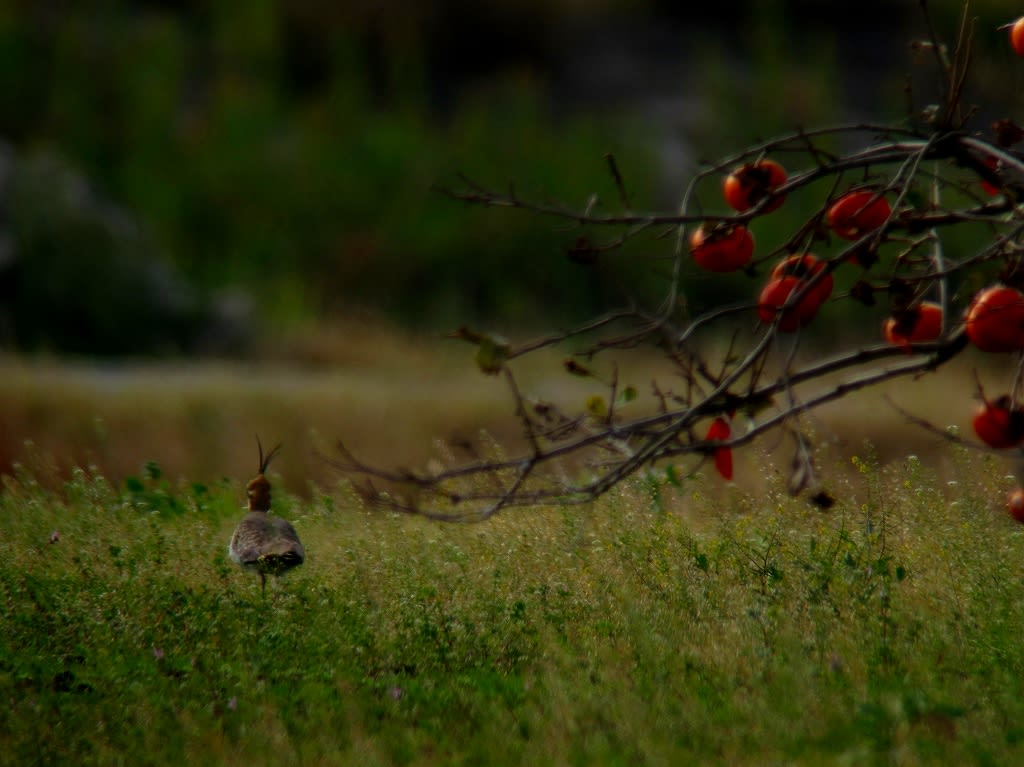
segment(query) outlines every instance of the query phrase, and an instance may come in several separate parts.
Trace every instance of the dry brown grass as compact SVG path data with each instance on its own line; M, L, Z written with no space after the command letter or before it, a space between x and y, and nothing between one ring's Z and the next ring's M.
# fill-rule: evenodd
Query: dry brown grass
M482 429L513 450L520 436L503 380L482 375L473 364L471 347L461 342L360 324L318 331L267 345L263 359L245 363L176 361L136 363L0 359L0 473L10 472L15 461L46 461L60 477L73 466L91 466L115 481L140 472L146 462L155 460L169 477L201 481L248 478L256 468L255 434L266 443L284 442L285 448L273 469L291 492L306 493L310 482L328 488L338 480L337 472L315 454L341 439L362 457L388 466L420 465L436 453L437 439L456 446L477 441ZM896 381L881 389L861 392L819 411L809 422L835 456L861 453L869 439L883 462L914 452L926 460L941 447L941 439L908 424L884 400L885 395L942 426L954 424L967 429L974 404L974 368L993 360L968 356L950 368L915 382ZM541 355L517 368L524 389L573 407L599 385L567 376L560 367L564 351ZM658 361L637 354L623 363L621 378L644 392ZM785 469L789 456L789 445L770 436L761 445ZM991 394L1000 392L1008 375L991 371L982 376ZM745 457L738 457L738 479L761 474L743 471Z

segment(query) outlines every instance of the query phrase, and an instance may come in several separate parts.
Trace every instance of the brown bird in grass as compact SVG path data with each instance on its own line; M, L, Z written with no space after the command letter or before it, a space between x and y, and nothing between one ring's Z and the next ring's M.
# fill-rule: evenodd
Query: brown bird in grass
M277 576L303 563L305 557L304 548L293 526L286 520L269 514L271 497L271 485L265 474L270 462L280 449L280 444L264 456L262 446L257 436L259 452L259 473L247 484L248 511L239 523L232 536L229 546L229 555L233 561L248 569L254 570L260 575L262 592L265 596L266 575L271 574Z

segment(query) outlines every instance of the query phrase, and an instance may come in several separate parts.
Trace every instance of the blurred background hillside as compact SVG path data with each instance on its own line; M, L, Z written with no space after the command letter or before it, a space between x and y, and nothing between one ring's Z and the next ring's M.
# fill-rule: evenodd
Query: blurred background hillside
M9 355L52 358L234 358L354 366L367 365L358 330L387 325L407 339L470 323L518 334L579 320L631 298L657 294L664 242L638 242L590 267L571 263L564 251L581 232L515 212L467 208L431 188L459 185L458 173L499 189L513 183L521 196L582 206L594 192L608 211L619 203L602 157L614 152L637 209L672 209L698 163L793 128L862 120L893 122L906 116L908 76L919 108L936 92L933 66L916 66L908 42L926 33L914 0L838 2L778 1L686 4L664 0L435 0L423 1L230 0L223 2L6 0L0 7L0 348ZM1015 108L1021 75L997 26L1020 14L1014 3L975 1L977 57L969 100ZM30 437L39 424L16 407L20 394L7 390L6 440ZM936 28L947 40L955 36L963 6L949 1L930 3ZM750 292L749 281L716 280L694 298L699 303ZM777 226L790 226L802 211L789 207ZM982 109L977 128L993 115Z

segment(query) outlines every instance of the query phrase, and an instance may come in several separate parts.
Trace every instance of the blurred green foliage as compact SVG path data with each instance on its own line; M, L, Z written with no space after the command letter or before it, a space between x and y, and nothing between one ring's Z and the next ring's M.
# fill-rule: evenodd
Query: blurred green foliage
M110 200L136 216L149 244L131 257L168 262L194 290L200 318L216 292L232 286L252 295L261 322L286 328L329 317L369 313L423 328L484 321L519 327L573 321L654 290L670 247L648 238L588 269L571 263L564 253L580 233L504 210L469 209L431 190L434 185L458 185L458 171L498 189L512 183L524 198L561 201L582 208L594 192L608 211L619 201L602 159L609 150L618 156L636 208L675 206L680 167L667 168L659 154L672 127L651 124L650 114L616 112L613 104L562 103L552 83L560 26L574 13L572 3L470 3L448 0L419 4L255 1L209 4L130 0L68 4L9 3L0 9L0 131L26 159L56 156L89 179L100 199ZM740 2L741 28L710 9L686 10L608 1L590 10L613 28L648 13L668 14L680 30L689 24L702 44L685 52L696 70L703 115L682 130L703 158L729 152L780 130L842 119L846 100L836 48L849 26L807 26L814 13L799 3ZM698 300L709 301L750 293L750 285L724 281ZM956 7L940 3L936 20L955 29ZM893 114L892 87L878 88L879 108ZM901 6L886 18L902 29L912 9ZM139 338L115 346L150 349L165 342ZM187 333L174 335L172 347L193 347ZM31 243L19 238L17 252L32 258ZM988 3L986 14L1010 13L997 3ZM193 322L196 313L183 312L173 322ZM105 259L90 254L86 271ZM870 17L854 22L870 31Z
M539 307L593 311L618 276L581 277L564 258L550 228L525 227L511 215L472 214L430 189L463 168L502 186L512 181L534 194L565 195L582 205L592 187L605 183L602 155L612 148L609 132L581 117L554 124L544 105L543 83L526 68L501 74L486 91L464 93L453 110L433 109L424 75L423 40L399 18L385 21L370 12L293 6L266 1L178 10L142 3L82 4L51 15L29 4L0 13L0 48L5 92L24 96L3 101L0 125L23 152L55 151L92 180L100 194L137 213L154 240L194 282L208 290L233 283L253 292L263 320L278 322L370 309L404 321L448 324L471 317L533 318ZM647 162L640 156L633 167L646 172Z
M42 155L23 161L7 153L0 158L8 183L3 185L11 227L6 263L0 264L0 343L6 341L26 349L75 353L128 354L172 354L201 351L225 353L245 351L248 333L244 326L248 312L246 300L201 295L166 257L148 232L127 212L96 197L83 177L54 157Z

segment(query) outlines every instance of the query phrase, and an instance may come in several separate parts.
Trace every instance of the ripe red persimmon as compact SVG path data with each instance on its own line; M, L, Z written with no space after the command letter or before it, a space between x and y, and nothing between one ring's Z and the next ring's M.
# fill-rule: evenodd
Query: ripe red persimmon
M983 401L974 414L972 425L977 437L991 447L999 449L1016 447L1024 442L1024 410L1014 402L1009 395L1004 395L992 401Z
M1020 523L1024 523L1024 489L1017 488L1008 494L1006 504L1008 512L1013 519Z
M742 268L749 263L754 249L754 237L747 228L741 225L734 226L709 228L702 226L693 231L690 242L691 254L694 260L701 268L715 272L731 272Z
M932 341L939 337L942 329L943 313L939 304L932 302L923 302L918 305L887 318L883 323L883 336L888 343L905 347L912 343Z
M828 209L827 218L829 227L841 238L853 241L882 226L891 215L891 208L887 200L876 191L862 189L845 193Z
M1017 290L1003 285L995 285L983 289L976 294L967 310L965 326L968 339L980 350L990 352L1008 352L1024 349L1024 294Z
M784 309L792 294L805 288L806 282L792 276L786 276L779 278L773 278L767 283L760 294L757 307L759 319L765 324L771 324L779 317L777 329L782 332L793 332L812 321L820 305L812 292L808 292L800 300Z
M775 279L787 276L792 276L807 282L826 269L826 263L813 254L805 253L789 256L777 264L773 269L771 277ZM814 311L829 298L833 290L834 282L832 274L826 274L816 281L811 291L812 300L815 304Z
M733 476L733 470L732 449L728 447L719 447L714 450L714 461L717 472L726 480L731 480ZM722 441L730 439L731 429L727 419L717 416L709 427L706 437L707 441L718 440Z
M723 192L726 202L736 211L743 212L758 204L787 180L786 170L778 163L768 159L762 159L744 165L736 169L725 178L723 185ZM769 202L762 212L769 213L781 206L786 195L778 195Z
M758 316L763 323L772 324L778 316L778 329L782 332L792 332L812 321L820 307L830 296L833 288L833 276L828 273L821 274L826 268L826 264L811 253L804 253L788 257L776 265L760 295L758 303ZM785 306L795 292L801 296L790 306Z
M1016 54L1021 57L1024 57L1024 16L1012 24L1009 34L1011 44Z
M1000 193L1000 189L988 181L982 180L980 185L987 195L994 196ZM993 157L987 157L984 161L985 166L994 171L999 171L999 163L997 159Z

